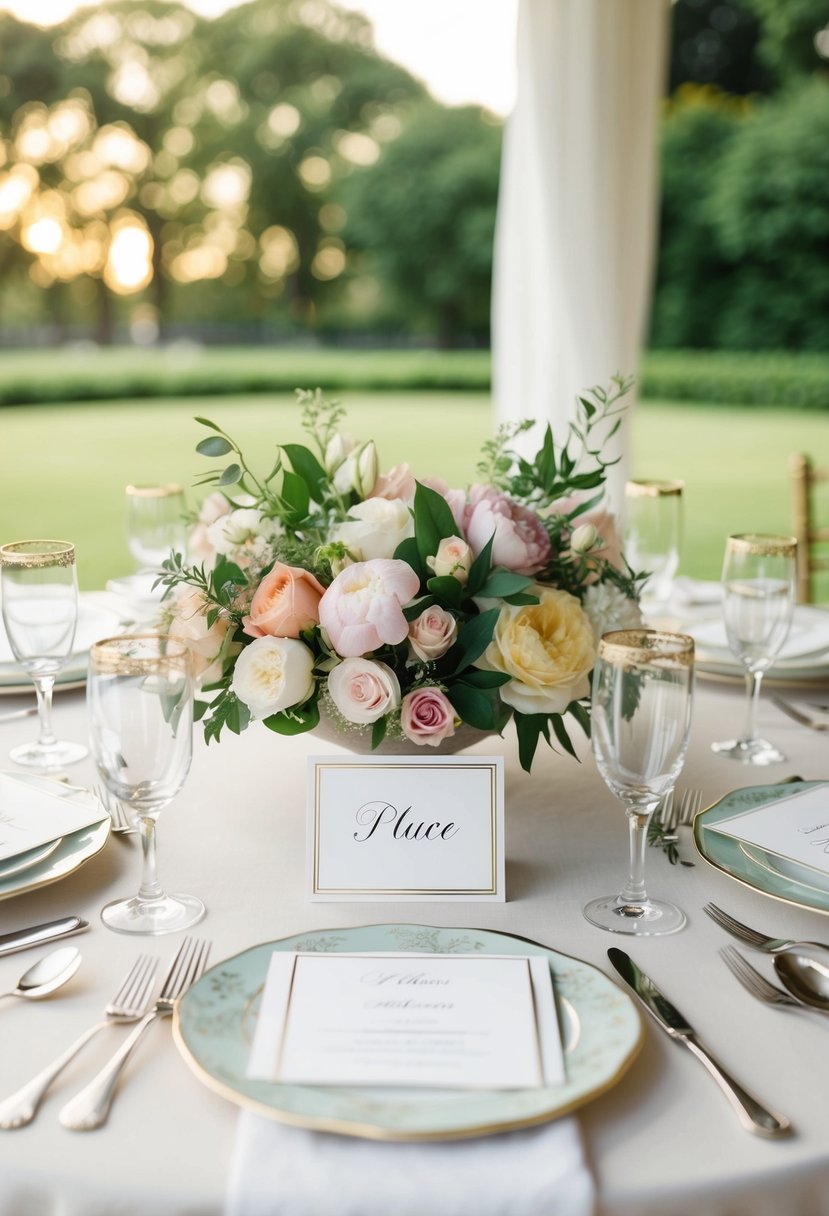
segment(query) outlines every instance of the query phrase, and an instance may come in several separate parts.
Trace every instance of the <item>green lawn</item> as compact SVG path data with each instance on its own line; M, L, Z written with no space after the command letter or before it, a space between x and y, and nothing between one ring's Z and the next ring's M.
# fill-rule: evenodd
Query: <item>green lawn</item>
M82 586L90 589L131 568L124 537L124 487L127 483L178 480L188 487L208 465L192 449L205 432L192 421L196 413L216 420L265 464L276 441L298 440L300 431L293 395L180 398L7 408L0 411L0 540L41 535L75 540ZM644 402L634 417L633 476L681 477L686 480L684 574L718 578L724 538L729 532L745 530L789 531L790 521L787 460L790 452L804 449L825 462L829 453L829 414ZM349 392L340 394L348 408L348 430L377 440L384 467L407 458L417 472L437 474L458 485L473 479L479 446L492 429L488 394L469 392Z

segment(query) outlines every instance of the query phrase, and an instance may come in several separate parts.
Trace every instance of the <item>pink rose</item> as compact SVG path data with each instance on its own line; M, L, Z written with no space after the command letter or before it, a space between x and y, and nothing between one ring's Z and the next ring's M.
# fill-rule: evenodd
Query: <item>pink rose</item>
M190 535L188 547L192 560L201 563L213 564L216 556L216 550L210 539L208 528L221 517L230 513L232 509L231 504L222 492L217 491L208 495L203 501L199 510L197 522Z
M334 650L343 657L357 657L377 649L385 644L394 645L401 643L408 635L408 622L403 613L403 606L409 603L419 591L419 577L406 562L395 559L378 558L353 564L339 573L320 600L320 623L327 632Z
M328 680L328 691L336 707L348 721L360 724L370 724L400 705L400 687L395 673L385 664L362 658L353 657L346 659L331 671Z
M474 556L468 543L458 536L441 539L436 555L426 557L426 565L437 576L452 576L462 585L466 585Z
M551 545L548 533L538 516L490 486L472 486L466 516L466 534L476 556L483 550L490 538L494 537L492 552L493 564L524 575L531 575L543 569L550 555Z
M326 590L310 572L277 562L260 583L252 597L249 615L243 619L244 632L252 637L270 636L288 638L299 638L302 631L318 623L320 618L319 605Z
M399 499L409 503L413 502L416 486L415 479L408 463L404 462L395 466L386 473L380 473L371 492L368 497L378 497L388 499Z
M457 634L457 621L450 613L437 605L427 609L409 625L409 640L411 649L416 656L423 661L434 661L446 653L454 642Z
M455 735L455 711L445 694L435 686L417 689L403 698L401 714L401 727L406 737L416 744L437 747L445 739Z

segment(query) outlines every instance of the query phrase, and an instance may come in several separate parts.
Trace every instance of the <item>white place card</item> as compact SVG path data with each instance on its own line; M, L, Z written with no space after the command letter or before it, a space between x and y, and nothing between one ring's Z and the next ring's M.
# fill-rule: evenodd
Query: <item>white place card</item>
M503 762L501 757L362 757L322 756L308 759L307 867L309 898L313 901L505 901Z
M447 1088L531 1088L562 1084L565 1074L549 964L545 957L369 953L273 953L268 972L247 1073L250 1077L284 1083L331 1085L386 1085Z
M95 800L80 802L51 793L39 786L30 785L8 774L0 773L0 861L8 859L105 819L105 813Z
M829 875L829 783L823 783L800 792L736 814L715 824L706 824L706 830L716 831L761 848L765 851L808 867L825 875Z

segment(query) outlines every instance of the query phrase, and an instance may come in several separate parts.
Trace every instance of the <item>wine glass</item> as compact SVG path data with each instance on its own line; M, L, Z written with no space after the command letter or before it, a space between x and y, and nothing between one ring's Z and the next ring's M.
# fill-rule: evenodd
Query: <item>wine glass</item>
M166 895L157 879L155 827L160 810L181 790L191 765L194 681L190 652L185 642L165 635L127 635L100 641L91 647L87 691L92 753L107 790L129 807L140 829L143 854L143 875L138 895L106 904L101 914L103 922L115 931L158 935L190 927L205 915L204 903L191 895Z
M642 936L670 934L684 927L686 915L671 903L649 899L644 881L647 827L654 810L673 788L685 759L691 722L694 668L694 642L684 635L642 629L610 632L602 637L593 676L592 703L592 744L599 772L613 794L623 802L629 823L630 867L628 880L620 894L595 899L586 905L583 912L589 922L613 932Z
M51 711L55 679L70 657L77 623L78 595L74 545L58 540L31 540L6 544L0 547L0 573L2 577L2 614L8 640L15 659L30 675L36 690L40 727L38 740L14 748L9 756L16 763L48 772L82 760L89 753L83 744L58 740L52 728Z
M627 558L635 571L649 571L650 575L643 587L643 599L646 604L658 605L666 603L670 598L673 580L678 570L682 528L682 494L685 484L679 480L633 480L626 483L625 498L624 548Z
M186 538L184 518L184 497L182 487L176 484L161 485L130 485L126 487L128 548L137 565L139 573L148 574L156 572L173 549L183 551Z
M786 759L777 747L757 734L756 713L763 676L778 654L786 639L791 625L796 593L796 541L793 537L761 534L736 534L727 538L722 578L723 606L727 638L731 651L746 669L747 699L747 720L744 737L711 744L713 752L746 764L767 765Z

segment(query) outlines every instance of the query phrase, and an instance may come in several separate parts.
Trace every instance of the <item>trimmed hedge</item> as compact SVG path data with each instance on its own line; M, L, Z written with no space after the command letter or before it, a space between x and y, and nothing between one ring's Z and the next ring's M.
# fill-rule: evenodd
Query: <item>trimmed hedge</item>
M162 349L61 349L0 354L0 405L127 399L291 392L298 386L322 386L326 392L412 390L488 392L490 385L490 356L488 351L364 351L329 349L170 347ZM821 410L829 409L829 356L804 353L710 352L695 351L653 351L644 356L640 376L642 397L653 400Z

